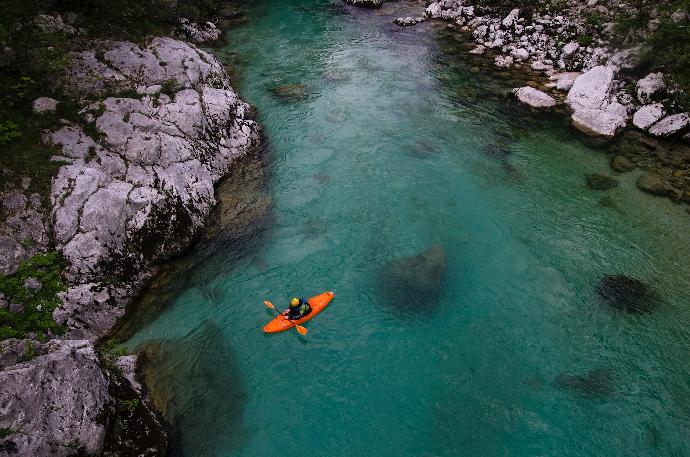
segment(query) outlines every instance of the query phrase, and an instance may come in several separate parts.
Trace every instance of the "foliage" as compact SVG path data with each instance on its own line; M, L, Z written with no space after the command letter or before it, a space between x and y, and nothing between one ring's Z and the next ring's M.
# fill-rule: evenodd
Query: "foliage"
M33 359L38 355L37 348L34 342L32 341L27 341L25 344L24 353L21 358L21 361L28 361Z
M116 341L111 339L106 341L99 346L99 352L101 356L105 359L109 361L114 362L118 357L123 356L128 354L128 350L122 345Z
M578 44L583 47L587 47L590 46L593 42L593 38L589 35L583 35L579 37L578 38Z
M55 334L63 334L64 328L52 320L52 313L62 303L57 295L66 289L61 277L63 261L58 252L54 251L47 253L40 253L22 262L14 275L0 277L0 291L8 302L22 305L24 310L16 314L8 309L0 309L0 340L11 338L25 338L29 332L35 332L38 339L44 339L48 332ZM34 278L41 282L41 287L36 290L31 290L24 287L25 280L30 277Z
M140 404L140 400L136 398L125 400L120 400L118 403L118 408L120 411L132 413L137 409Z
M597 11L592 11L586 16L585 21L587 25L599 31L603 25L605 21L605 17L601 13Z
M670 14L678 10L690 11L690 0L683 0L664 4L658 28L648 36L644 44L641 59L641 69L645 71L662 71L667 76L668 82L671 86L676 86L681 89L683 93L675 93L676 103L683 109L690 110L690 25L686 23L676 23L670 18Z
M0 144L6 144L11 142L21 137L22 135L18 124L10 120L0 123Z

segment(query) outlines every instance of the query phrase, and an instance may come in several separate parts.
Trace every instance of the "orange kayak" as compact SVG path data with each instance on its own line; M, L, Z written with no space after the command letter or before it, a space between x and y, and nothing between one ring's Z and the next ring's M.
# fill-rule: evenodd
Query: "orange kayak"
M296 327L292 324L301 324L311 319L321 312L331 301L334 295L333 291L328 291L316 296L312 297L307 300L312 310L309 314L299 319L293 320L290 321L281 315L277 316L266 325L263 329L265 333L275 333L289 330Z

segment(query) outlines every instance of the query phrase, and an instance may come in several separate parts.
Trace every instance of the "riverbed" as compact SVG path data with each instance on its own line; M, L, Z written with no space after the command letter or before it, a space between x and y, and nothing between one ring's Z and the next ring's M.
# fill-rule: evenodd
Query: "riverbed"
M270 216L246 250L223 242L189 256L188 263L197 265L172 280L177 286L160 313L138 326L126 346L153 352L147 367L157 374L158 398L179 435L174 452L186 456L304 456L686 455L690 454L690 267L688 263L688 215L672 202L636 191L637 172L614 176L605 149L588 146L562 119L534 115L511 103L506 95L516 81L491 71L463 53L461 40L436 23L401 29L390 22L403 11L415 12L416 4L388 4L380 11L361 10L328 0L256 0L246 7L243 19L228 29L228 47L215 51L230 64L240 96L255 107L266 138L264 185L271 202ZM332 304L309 324L306 338L292 332L266 336L260 329L272 316L262 303L265 298L283 306L293 296L308 297L327 290L336 292ZM659 302L651 312L632 315L604 304L595 289L602 276L621 274L637 278L654 288ZM605 191L587 188L587 174L609 174L619 186ZM430 271L423 288L398 271L401 264Z

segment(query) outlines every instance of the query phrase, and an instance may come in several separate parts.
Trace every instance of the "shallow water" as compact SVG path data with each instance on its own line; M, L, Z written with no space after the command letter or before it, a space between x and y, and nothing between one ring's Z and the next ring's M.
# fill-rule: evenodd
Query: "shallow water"
M219 52L232 61L242 97L256 107L269 143L267 155L272 213L269 227L239 256L235 247L220 242L211 256L205 248L202 262L179 278L177 291L162 312L128 339L130 349L169 344L165 357L182 361L155 361L171 382L167 394L180 435L177 453L189 456L689 455L690 422L690 268L688 264L688 216L676 205L635 191L636 173L616 177L621 186L605 192L586 188L587 173L610 173L604 152L587 147L559 119L536 120L505 100L512 81L490 74L457 50L454 38L432 23L401 30L389 22L410 4L389 4L381 11L356 10L330 1L261 0L247 6L247 19L229 31L229 47ZM284 304L292 295L307 296L330 289L337 293L329 309L308 324L307 338L291 333L265 335L259 330L271 317L261 303L265 298ZM400 302L415 285L391 279L391 261L427 250L436 244L442 248L445 268L439 288L415 306ZM661 297L659 307L647 315L629 315L601 304L594 287L604 274L628 274L653 285Z

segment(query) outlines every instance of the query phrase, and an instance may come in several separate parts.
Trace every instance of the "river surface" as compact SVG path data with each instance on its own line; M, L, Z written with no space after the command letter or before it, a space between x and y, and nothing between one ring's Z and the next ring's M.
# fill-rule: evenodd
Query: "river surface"
M140 324L125 344L131 349L169 347L151 362L166 386L167 416L179 430L176 453L187 456L466 456L527 455L690 456L690 269L688 259L688 217L677 204L637 192L634 184L639 171L615 177L621 185L609 191L589 190L584 177L589 173L610 174L605 151L589 148L560 120L534 118L505 100L511 84L459 51L456 40L438 24L401 29L390 23L401 11L421 8L407 3L388 5L381 11L360 10L324 0L256 0L246 7L245 19L228 30L228 48L216 51L231 63L239 94L255 107L267 139L267 189L272 202L271 222L240 256L222 243L178 278L176 291L157 316ZM307 337L292 332L266 336L260 329L272 316L261 303L265 298L284 305L291 296L307 296L333 289L336 296L327 310L307 324ZM660 297L656 310L640 316L603 305L594 288L605 274L627 274L654 286ZM433 265L422 287L409 280L395 282L395 259L428 251Z

